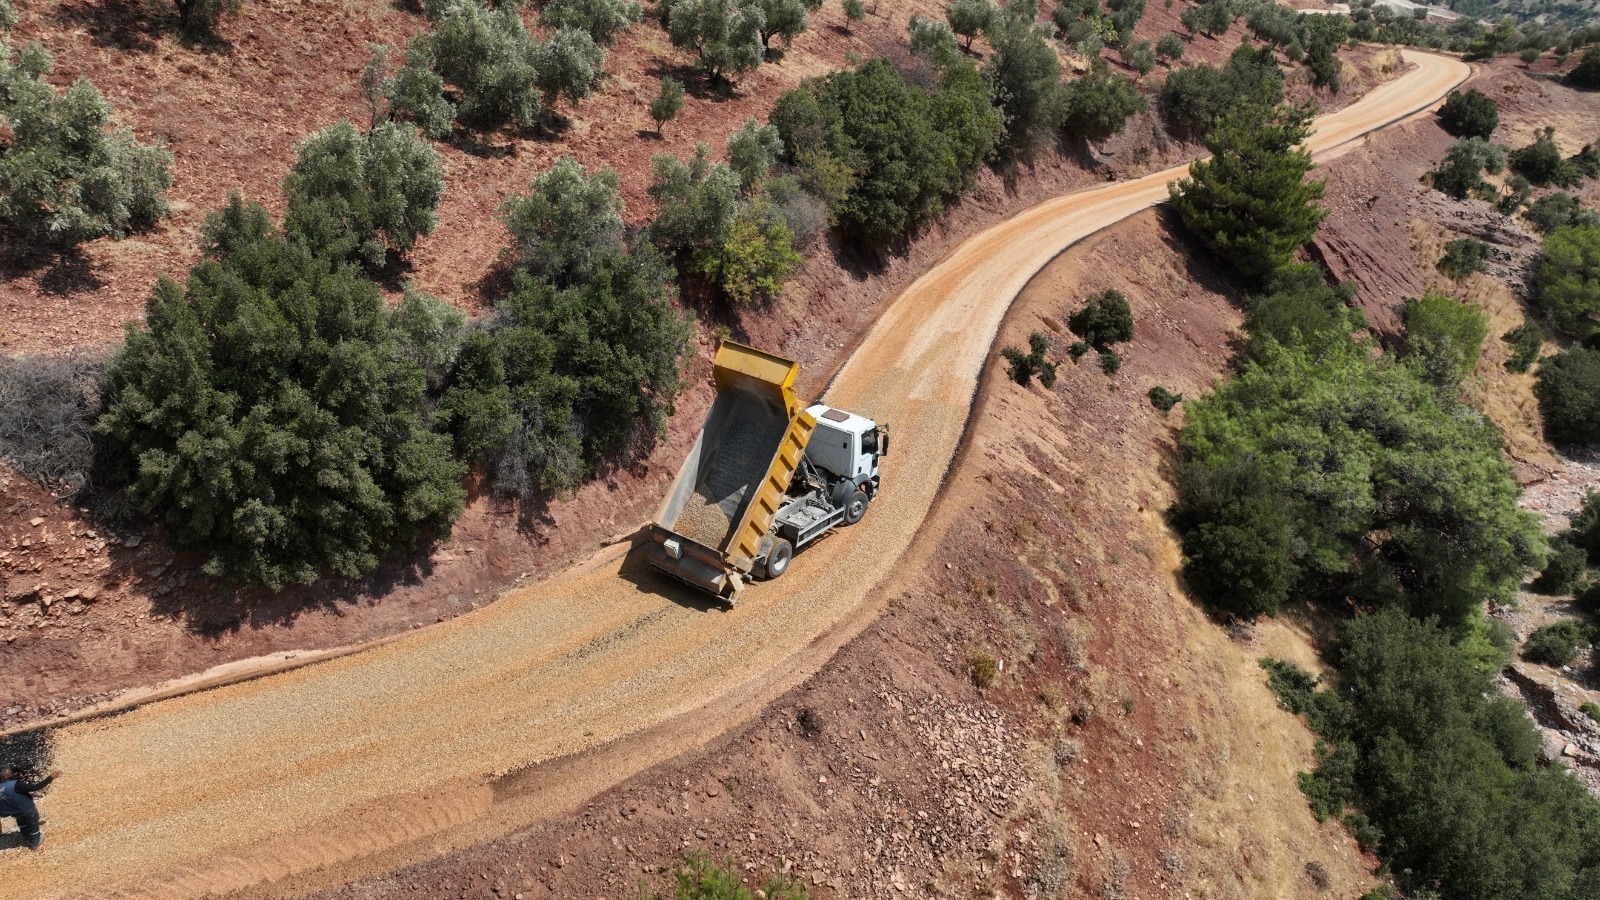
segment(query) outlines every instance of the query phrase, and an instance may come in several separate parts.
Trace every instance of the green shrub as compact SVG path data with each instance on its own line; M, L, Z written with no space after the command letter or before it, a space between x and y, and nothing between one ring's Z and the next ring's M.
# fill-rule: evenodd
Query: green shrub
M1600 327L1600 226L1576 225L1558 228L1546 238L1535 279L1535 301L1561 331L1579 337L1586 336Z
M1482 241L1470 237L1451 241L1445 244L1445 254L1438 264L1438 269L1453 280L1460 281L1482 270L1489 255L1489 246Z
M1508 163L1512 171L1525 177L1534 184L1542 186L1552 184L1564 187L1574 187L1579 180L1578 172L1562 156L1554 140L1554 129L1548 126L1529 146L1513 151L1508 155Z
M1482 176L1485 171L1495 175L1504 170L1504 156L1500 148L1480 138L1463 138L1454 142L1447 150L1439 169L1431 173L1434 188L1457 199L1464 199L1485 189L1486 183Z
M541 112L537 45L527 30L515 5L509 4L491 11L476 0L451 0L431 32L415 37L406 49L407 65L397 74L390 101L397 114L412 117L434 137L448 129L438 121L446 106L451 110L449 117L472 127L492 130L507 125L533 127ZM445 83L458 88L459 98L452 104L443 93Z
M1157 56L1168 61L1178 61L1184 56L1185 46L1183 38L1175 32L1167 32L1155 44L1154 51Z
M1600 723L1600 704L1597 704L1593 701L1586 701L1580 705L1579 710L1593 721Z
M939 87L931 92L908 83L886 60L872 60L853 70L834 72L781 96L768 120L778 128L787 162L799 167L802 184L829 203L842 227L853 236L880 246L933 217L946 201L970 187L980 165L996 146L1002 131L1000 113L989 103L987 84L969 64L950 65L941 73Z
M847 23L854 23L862 21L866 18L867 12L865 5L861 0L841 0L841 7L846 16Z
M1131 341L1133 337L1134 322L1130 307L1126 299L1120 292L1113 289L1107 289L1089 297L1084 306L1069 316L1069 328L1098 350L1105 351L1115 344Z
M1588 88L1600 88L1600 46L1594 46L1586 50L1580 61L1568 75L1568 79L1577 86Z
M0 0L0 32L7 32L14 28L18 21L18 16L11 0Z
M1511 346L1512 354L1505 364L1506 368L1510 371L1519 373L1526 372L1538 358L1543 345L1543 335L1538 326L1529 321L1503 334L1501 340Z
M1576 659L1581 650L1594 640L1593 628L1577 619L1567 619L1542 626L1534 631L1523 645L1522 654L1524 659L1558 668L1567 665Z
M684 101L684 87L682 83L670 77L663 77L660 82L658 96L651 101L650 114L656 125L656 133L660 136L662 127L665 123L674 120L682 109Z
M908 25L908 39L911 52L926 59L941 69L959 59L960 50L954 33L946 22L929 19L918 15L912 15Z
M769 201L763 196L740 206L721 241L714 246L697 251L693 259L693 268L703 274L736 304L747 305L776 298L781 294L783 283L804 260L793 248L793 237L786 223L775 214Z
M438 158L430 147L409 130L385 121L363 135L347 119L318 131L295 145L297 160L283 181L287 204L284 229L303 238L308 246L323 248L329 255L358 259L373 267L383 266L391 249L403 257L412 249L418 237L432 233L444 181Z
M1548 595L1563 595L1571 593L1581 584L1586 569L1587 555L1584 548L1559 539L1551 544L1552 552L1544 570L1531 586L1535 592Z
M1068 83L1062 93L1064 113L1061 125L1066 132L1090 140L1103 140L1121 132L1128 118L1146 108L1144 97L1133 82L1099 64L1089 72Z
M786 46L810 27L807 17L808 7L814 9L820 7L818 0L755 0L750 4L762 12L762 21L759 32L763 48L769 50L772 37L781 37Z
M1496 202L1497 211L1504 216L1514 215L1528 200L1532 192L1531 183L1521 175L1514 174L1506 179L1504 195L1497 197L1491 186L1480 185L1476 192L1481 199Z
M619 179L615 172L603 164L592 176L571 156L558 157L548 172L533 179L527 194L509 198L500 208L500 215L511 238L510 252L517 265L530 274L563 288L587 280L595 271L597 261L622 247L624 221Z
M0 354L0 458L6 459L15 470L65 494L78 495L90 486L95 459L94 421L100 411L105 368L102 358L71 352L61 356L13 356Z
M1572 517L1570 530L1567 535L1567 540L1586 551L1588 562L1592 565L1600 566L1600 492L1589 490L1585 494L1577 514Z
M1475 89L1464 91L1453 91L1438 111L1441 126L1452 135L1460 138L1473 137L1488 140L1499 125L1498 107L1493 100Z
M1539 198L1522 215L1540 234L1549 235L1559 228L1571 225L1600 225L1600 218L1592 211L1583 208L1576 197L1565 193L1555 192Z
M709 145L699 143L694 156L686 163L664 153L651 157L654 176L648 192L658 203L658 211L648 233L657 244L670 251L690 254L720 246L733 222L737 210L741 179L729 166L712 161Z
M586 32L595 44L610 47L618 34L628 31L633 23L640 21L642 14L641 4L632 0L548 0L540 10L540 19L553 29L576 28Z
M1142 18L1146 8L1146 0L1106 0L1106 6L1110 13L1109 20L1120 40L1125 45L1132 39L1136 26Z
M1003 112L1005 124L1004 146L1013 151L1026 154L1048 139L1064 118L1065 104L1058 57L1047 39L1045 29L1019 16L999 15L985 33L993 48L985 68L985 74L994 102Z
M1329 285L1321 268L1313 264L1291 264L1278 271L1268 280L1265 294L1250 296L1246 302L1246 329L1250 333L1250 355L1257 355L1267 343L1319 347L1350 343L1352 332L1365 326L1364 317L1348 305L1355 292L1354 284Z
M1211 251L1226 260L1246 278L1259 284L1292 261L1294 253L1314 235L1324 213L1317 204L1323 193L1323 183L1304 179L1314 164L1303 145L1310 131L1310 109L1281 107L1271 113L1241 111L1231 115L1208 133L1205 143L1213 158L1191 164L1188 177L1171 184L1169 194L1184 226Z
M660 431L682 385L679 364L692 332L685 318L671 304L668 292L669 266L647 246L626 253L616 248L595 253L588 277L565 288L520 272L514 276L514 290L497 305L499 313L486 351L498 356L515 428L494 452L491 470L495 491L504 495L565 494L573 491L594 468ZM479 365L480 378L460 405L476 413L471 422L489 422L491 435L499 413L493 361ZM473 436L452 432L459 446L471 445Z
M542 93L544 107L553 110L561 96L565 96L571 105L576 106L591 93L596 82L604 73L606 51L591 38L588 31L575 27L563 27L554 31L546 42L537 46L535 54L536 84Z
M0 155L0 231L13 231L13 238L70 246L102 236L119 236L151 224L168 213L165 194L171 183L172 154L161 145L140 145L127 128L114 126L112 108L88 79L80 77L60 94L45 78L55 68L51 56L35 42L25 46L15 61L9 45L0 40L0 127L10 130L10 143Z
M1284 76L1269 48L1255 49L1246 45L1235 50L1222 70L1204 65L1190 66L1175 70L1167 76L1160 93L1160 102L1164 117L1174 128L1190 136L1203 137L1233 110L1249 107L1272 108L1281 101Z
M1259 664L1268 674L1268 684L1285 710L1298 715L1310 715L1314 709L1315 697L1320 679L1291 663L1269 657L1259 659Z
M1114 375L1119 371L1123 361L1121 356L1113 350L1101 350L1099 353L1099 362L1103 373L1108 376Z
M1046 389L1052 388L1056 378L1056 364L1048 361L1045 355L1049 348L1047 337L1038 332L1030 334L1029 342L1030 352L1026 353L1017 348L1009 347L1002 350L1002 355L1009 363L1008 376L1016 383L1022 386L1027 386L1035 375Z
M1534 390L1542 410L1547 435L1553 440L1573 444L1600 444L1600 350L1575 347L1568 351L1544 358L1540 365Z
M106 443L110 477L146 510L161 515L174 546L207 554L207 573L277 589L291 582L310 582L323 572L353 577L373 570L383 553L413 541L428 527L447 527L462 511L464 467L452 460L448 440L427 430L418 409L427 382L375 286L349 267L330 262L295 236L278 233L263 209L234 196L225 210L207 219L205 257L192 271L185 288L163 278L148 301L144 327L130 326L125 344L111 365L108 407L96 426Z
M239 12L244 0L172 0L179 17L180 29L186 34L192 37L206 37L212 34L223 15Z
M1408 299L1404 307L1405 337L1405 354L1417 363L1424 378L1437 386L1449 388L1458 385L1475 367L1488 331L1488 317L1480 307L1430 291L1422 299Z
M1415 369L1372 357L1369 345L1347 341L1318 347L1264 344L1236 377L1205 399L1188 401L1180 446L1184 457L1174 522L1183 538L1186 576L1200 598L1242 615L1270 612L1294 589L1311 594L1404 603L1418 615L1438 615L1454 625L1470 617L1486 597L1511 599L1527 566L1542 564L1544 541L1534 518L1517 507L1518 490L1494 427L1421 379Z
M671 6L666 29L674 47L696 53L701 67L714 84L756 69L764 60L765 50L761 33L764 17L758 5L739 6L735 0L678 0Z
M801 882L781 873L773 873L765 882L761 891L753 892L744 884L745 876L730 857L719 864L697 849L671 870L672 890L670 900L755 900L759 896L771 900L807 900L808 895ZM668 900L670 898L642 889L637 900Z
M998 11L989 0L954 0L946 8L946 17L951 31L965 39L965 48L970 50L975 37L989 28L998 15Z
M1141 75L1147 74L1154 69L1157 60L1150 41L1136 41L1129 43L1125 43L1121 49L1121 54L1125 62Z
M1161 386L1152 386L1147 393L1152 405L1163 413L1169 412L1184 399L1182 393L1174 393Z
M1187 8L1180 17L1183 26L1192 33L1201 33L1210 36L1220 35L1230 28L1236 17L1231 0L1209 0Z
M772 167L784 153L784 147L777 128L771 125L761 126L752 118L731 135L727 142L730 168L739 175L742 187L747 192L755 190L766 178Z

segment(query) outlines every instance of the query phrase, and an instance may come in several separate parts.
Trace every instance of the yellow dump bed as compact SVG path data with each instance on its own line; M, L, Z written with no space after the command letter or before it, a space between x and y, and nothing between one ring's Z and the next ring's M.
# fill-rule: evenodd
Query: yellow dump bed
M717 396L694 445L655 518L648 558L653 566L695 586L731 601L736 600L757 560L817 422L794 395L793 385L799 368L795 362L732 342L723 342L713 362Z

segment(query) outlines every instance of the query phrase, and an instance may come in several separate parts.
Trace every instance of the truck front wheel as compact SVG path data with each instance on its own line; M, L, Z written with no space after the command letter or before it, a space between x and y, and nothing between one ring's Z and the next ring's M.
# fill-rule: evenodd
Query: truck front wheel
M843 519L846 525L852 525L860 521L866 513L869 503L869 497L865 492L858 489L853 492L847 502Z
M779 538L775 540L768 551L763 568L763 574L764 580L772 580L781 576L787 569L792 559L793 551L792 546L787 540Z

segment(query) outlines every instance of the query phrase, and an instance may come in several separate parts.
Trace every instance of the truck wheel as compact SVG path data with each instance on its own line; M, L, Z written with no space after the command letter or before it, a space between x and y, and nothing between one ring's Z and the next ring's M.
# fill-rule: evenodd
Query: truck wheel
M858 488L850 497L847 502L843 519L846 525L852 525L863 519L869 504L869 496Z
M781 576L787 569L792 559L793 551L792 546L786 539L776 539L767 553L763 568L763 573L764 580L773 580Z

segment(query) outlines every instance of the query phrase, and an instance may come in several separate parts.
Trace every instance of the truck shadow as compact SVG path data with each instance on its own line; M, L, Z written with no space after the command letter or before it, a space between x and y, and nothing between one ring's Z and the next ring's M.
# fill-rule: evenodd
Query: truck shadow
M622 578L641 592L662 597L682 607L705 613L721 613L730 611L731 607L719 599L678 581L651 567L646 560L646 552L649 542L648 537L644 540L637 540L625 558L620 573Z

